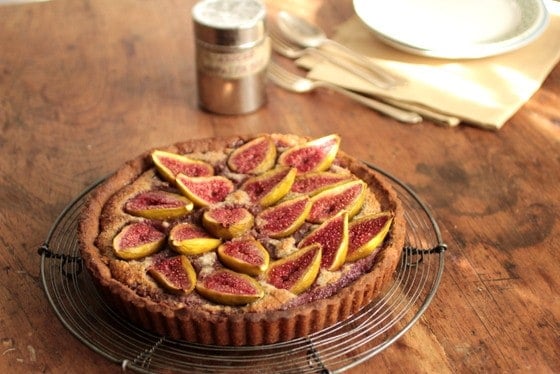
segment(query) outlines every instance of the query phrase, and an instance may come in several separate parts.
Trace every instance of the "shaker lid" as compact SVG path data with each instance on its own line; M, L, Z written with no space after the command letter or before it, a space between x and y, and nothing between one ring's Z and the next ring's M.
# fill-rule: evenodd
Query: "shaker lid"
M227 46L241 46L254 43L262 39L265 35L265 19L266 11L265 6L260 0L203 0L194 5L192 11L192 15L194 23L194 31L197 39L206 43Z

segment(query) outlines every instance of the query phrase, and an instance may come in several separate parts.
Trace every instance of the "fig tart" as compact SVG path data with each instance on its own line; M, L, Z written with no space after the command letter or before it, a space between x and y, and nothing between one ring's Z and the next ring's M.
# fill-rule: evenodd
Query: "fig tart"
M261 134L254 136L191 140L148 151L124 165L92 192L80 216L78 234L81 256L93 281L112 308L131 322L159 335L201 344L238 346L269 344L306 336L344 320L378 297L391 283L404 245L405 227L402 207L392 188L367 166L339 150L341 138L334 133L314 140L287 134Z

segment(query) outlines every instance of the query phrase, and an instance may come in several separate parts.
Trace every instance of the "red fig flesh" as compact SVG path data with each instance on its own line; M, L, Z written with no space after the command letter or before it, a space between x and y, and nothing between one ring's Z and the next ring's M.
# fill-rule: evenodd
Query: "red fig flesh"
M228 167L235 172L245 174L260 174L270 169L274 166L276 159L276 147L272 139L268 136L263 136L254 139L243 145L232 152L228 159Z
M278 163L282 165L296 168L300 174L315 171L323 171L328 169L331 165L337 154L341 140L338 135L333 134L324 137L312 140L304 144L290 148L282 153L279 158Z
M215 207L204 212L202 221L204 226L209 232L218 237L225 239L229 239L240 236L252 228L254 221L253 215L246 209L242 207L234 207L225 206L221 207Z
M221 244L221 239L215 238L211 236L201 228L193 224L184 222L186 223L180 223L174 226L170 231L168 239L170 245L176 252L187 255L195 255L207 252L216 248Z
M242 305L254 302L264 296L264 291L258 282L250 276L229 270L224 269L222 270L217 270L205 277L197 283L196 288L199 294L208 299L217 303L225 305Z
M198 177L190 177L180 173L176 178L177 184L182 193L186 195L195 205L205 207L220 202L224 201L228 194L234 190L233 182L222 176Z
M125 225L113 240L113 247L117 256L117 257L128 260L142 258L157 252L165 242L165 234L154 227L154 226L147 222L137 222Z
M264 207L272 205L286 195L289 191L295 179L296 173L296 169L286 168L279 168L267 172L258 176L250 178L243 183L240 189L247 193L252 202L257 203Z
M151 155L154 163L157 169L164 178L170 182L174 182L175 178L178 174L182 174L194 177L210 176L214 174L214 170L211 165L203 161L192 159L186 156L159 150L155 150Z
M218 247L218 257L226 266L236 271L255 276L263 272L268 268L269 262L269 254L260 242L251 237L246 237L232 240L224 243Z
M297 246L301 248L314 244L320 244L322 248L322 253L321 268L333 271L337 270L345 263L348 247L348 215L344 212L336 216L327 220L302 240Z
M187 215L193 208L193 203L185 197L180 195L169 192L157 190L142 192L127 201L124 208L126 212L134 215L152 219L159 219L161 220L177 218Z
M300 175L297 176L291 188L291 192L305 194L311 196L326 189L345 181L349 181L352 176L330 172L314 172Z
M163 259L150 266L148 273L164 288L174 293L179 293L186 294L191 292L195 288L196 280L196 274L194 269L187 257L182 255L172 257Z
M349 227L349 244L347 257L347 261L355 261L369 255L374 252L377 247L382 243L388 232L392 222L392 215L386 212L370 215L354 220Z
M282 289L286 289L295 294L300 294L309 288L315 280L320 270L321 256L321 247L318 243L301 249L284 258L273 262L270 266L266 274L266 281L277 288Z
M342 184L326 190L312 197L312 207L307 220L314 223L320 223L337 214L342 211L347 211L350 219L357 214L361 208L365 198L367 186L362 180L357 180Z
M257 215L256 222L257 230L263 234L275 238L281 238L292 234L303 224L309 213L311 208L310 199L306 196L302 196L293 199L287 200L277 205L267 208Z

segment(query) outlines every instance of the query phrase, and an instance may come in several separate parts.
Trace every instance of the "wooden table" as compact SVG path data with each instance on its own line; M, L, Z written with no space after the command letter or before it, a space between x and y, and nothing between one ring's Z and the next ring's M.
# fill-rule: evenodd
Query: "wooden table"
M416 125L403 125L327 91L304 95L289 93L270 84L268 105L255 113L243 116L216 116L197 108L190 13L193 1L165 0L55 0L43 3L0 7L0 228L0 372L116 372L121 369L77 340L56 317L43 291L38 250L58 214L82 190L143 150L184 139L265 132L290 132L315 137L331 133L342 135L342 149L378 166L407 183L430 206L448 246L444 275L433 302L412 329L386 350L348 372L560 372L560 72L557 65L538 92L496 133L471 127L443 128L427 121ZM271 14L280 8L290 9L324 27L332 35L335 26L352 15L351 1L277 1L268 1Z

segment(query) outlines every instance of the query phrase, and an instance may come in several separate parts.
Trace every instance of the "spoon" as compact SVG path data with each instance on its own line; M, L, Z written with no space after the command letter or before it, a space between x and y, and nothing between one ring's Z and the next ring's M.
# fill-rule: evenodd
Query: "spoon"
M323 45L328 45L334 47L344 54L349 59L358 65L366 68L389 85L394 86L404 82L400 79L376 65L364 56L327 37L324 31L318 27L310 23L305 20L285 11L278 12L278 27L285 37L291 41L303 47L312 48L317 48Z
M307 55L315 56L321 60L325 60L349 72L358 76L376 86L382 89L389 89L393 87L393 85L388 83L384 79L380 79L377 74L372 74L369 70L357 65L346 59L337 58L333 54L318 48L303 48L286 39L285 37L281 36L279 31L275 28L270 28L269 33L272 49L276 52L285 57L292 59L297 59Z
M291 91L301 93L310 92L319 88L326 88L335 91L352 99L368 107L376 110L400 121L406 123L417 123L422 122L423 118L417 113L399 108L377 100L364 96L358 94L327 82L319 80L312 80L295 74L287 70L272 62L268 66L268 77L277 85Z

